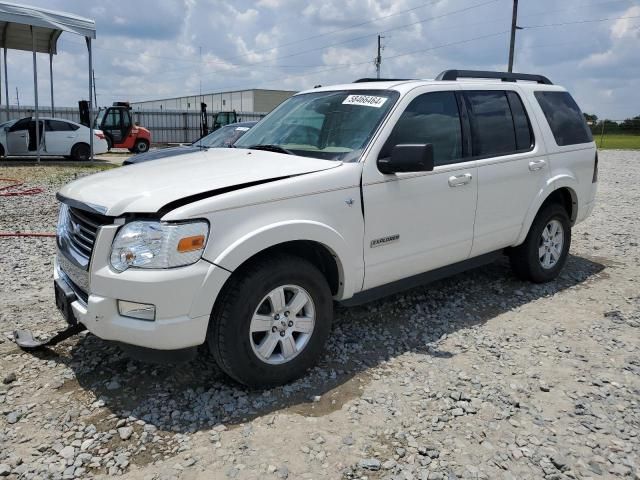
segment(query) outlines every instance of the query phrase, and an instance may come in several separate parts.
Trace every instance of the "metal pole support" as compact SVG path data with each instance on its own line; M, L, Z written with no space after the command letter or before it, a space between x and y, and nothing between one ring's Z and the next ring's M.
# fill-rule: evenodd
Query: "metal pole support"
M90 160L93 161L94 159L94 144L93 123L94 119L93 110L94 107L92 99L93 89L93 71L92 52L91 37L85 37L86 42L88 50L89 76L89 94L88 101L89 105L90 125L89 124L90 132Z
M32 41L33 68L34 74L34 89L35 111L35 124L36 138L37 162L40 163L40 129L39 118L38 95L37 70L36 51L36 34L33 29L33 26L30 26Z

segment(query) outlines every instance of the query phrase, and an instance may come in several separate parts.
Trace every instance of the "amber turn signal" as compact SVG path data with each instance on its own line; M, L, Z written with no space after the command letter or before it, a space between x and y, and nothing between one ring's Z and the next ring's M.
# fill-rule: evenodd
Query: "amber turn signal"
M183 253L202 249L204 245L205 241L205 235L196 235L198 236L193 236L182 238L179 242L177 246L177 251Z

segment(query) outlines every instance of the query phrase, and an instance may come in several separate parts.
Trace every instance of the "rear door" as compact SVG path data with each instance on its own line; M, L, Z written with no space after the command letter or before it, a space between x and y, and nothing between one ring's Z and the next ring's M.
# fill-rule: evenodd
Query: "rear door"
M78 133L78 126L62 120L45 120L45 133L47 153L54 155L69 155L72 147L75 143Z
M488 86L481 89L465 89L464 96L470 118L473 154L478 166L478 198L472 257L512 245L516 242L526 215L532 203L549 178L548 160L540 139L536 138L535 132L518 91Z
M477 191L477 178L475 162L469 157L464 135L466 118L461 117L457 94L448 87L429 91L418 89L404 98L389 122L394 125L379 153L372 151L373 157L367 159L363 173L363 197L365 221L364 255L365 261L365 273L364 290L467 259L471 250ZM430 172L400 173L388 175L382 174L377 167L377 159L388 156L393 146L400 144L420 144L431 143L434 149L435 169Z
M22 155L28 153L29 139L29 125L31 121L31 118L25 118L18 121L11 126L7 132L6 139L7 137L7 155Z

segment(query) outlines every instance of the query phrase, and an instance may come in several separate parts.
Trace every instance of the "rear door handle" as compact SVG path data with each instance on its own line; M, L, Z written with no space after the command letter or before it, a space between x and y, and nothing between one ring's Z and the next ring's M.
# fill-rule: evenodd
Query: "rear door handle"
M471 182L473 176L469 173L465 173L465 174L454 176L449 177L448 182L449 186L452 187L456 187L465 185Z
M541 169L545 167L547 161L543 160L535 160L529 162L528 167L530 171L536 171Z

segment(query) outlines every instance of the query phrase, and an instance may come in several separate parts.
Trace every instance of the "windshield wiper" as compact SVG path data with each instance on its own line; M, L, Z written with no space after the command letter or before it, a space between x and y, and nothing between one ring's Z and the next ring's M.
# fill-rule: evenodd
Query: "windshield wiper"
M248 147L249 149L262 150L285 154L294 155L294 153L277 144L259 144Z

